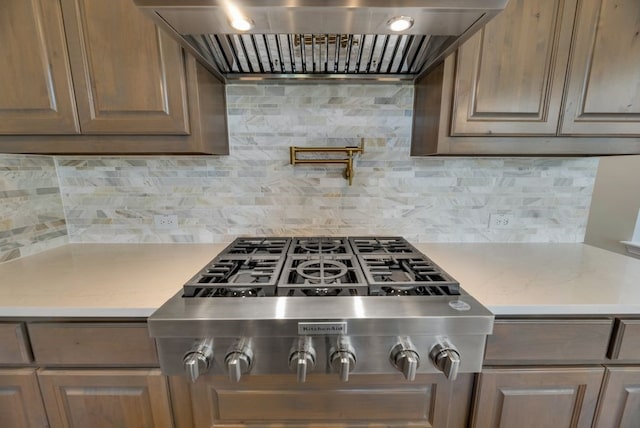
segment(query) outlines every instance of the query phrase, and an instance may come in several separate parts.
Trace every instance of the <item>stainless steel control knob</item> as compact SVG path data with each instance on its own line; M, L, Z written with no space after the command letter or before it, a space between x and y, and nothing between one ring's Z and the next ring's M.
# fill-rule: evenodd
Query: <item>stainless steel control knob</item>
M348 382L349 374L355 367L356 363L355 351L347 336L340 336L336 341L336 343L330 348L329 359L332 371L339 373L340 379L344 382Z
M457 377L461 361L460 355L457 349L446 339L433 346L430 352L430 357L435 366L442 371L449 380L454 381Z
M230 380L235 382L239 382L242 376L250 371L253 363L253 352L251 348L250 339L245 338L241 338L234 343L229 349L225 357L225 363Z
M290 351L289 362L289 366L290 370L295 371L297 375L298 382L302 383L306 381L307 373L311 371L315 368L316 360L316 352L312 345L311 337L304 336L306 337L300 337L293 345Z
M188 378L191 382L195 382L199 376L207 372L210 368L213 357L213 339L202 339L194 344L194 345L185 355L183 361L186 374Z
M392 364L397 370L401 371L406 379L410 381L415 380L417 370L420 365L420 357L409 337L402 337L392 349L390 355L390 360Z

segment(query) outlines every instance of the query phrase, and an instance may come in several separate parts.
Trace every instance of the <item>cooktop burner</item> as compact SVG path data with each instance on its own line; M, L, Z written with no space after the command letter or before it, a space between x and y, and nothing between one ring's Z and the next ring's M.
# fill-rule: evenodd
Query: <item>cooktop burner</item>
M349 240L357 254L380 253L398 254L401 253L419 253L419 251L408 243L404 238L398 237L350 237Z
M228 247L224 251L225 254L234 255L276 255L280 256L285 254L290 245L291 239L287 238L238 238Z
M291 255L287 260L277 288L277 294L285 296L327 296L350 295L368 295L368 287L355 256L351 255L318 255L314 256L296 255Z
M278 277L283 265L284 259L278 256L261 256L249 257L222 255L211 262L183 286L184 297L247 297L270 296L274 295Z
M304 237L302 238L293 238L289 253L290 254L353 254L347 238L333 237Z
M406 296L460 295L459 284L445 272L401 237L302 237L286 238L259 237L255 238L238 238L188 282L184 286L183 297L241 297L294 296L318 297L325 296Z

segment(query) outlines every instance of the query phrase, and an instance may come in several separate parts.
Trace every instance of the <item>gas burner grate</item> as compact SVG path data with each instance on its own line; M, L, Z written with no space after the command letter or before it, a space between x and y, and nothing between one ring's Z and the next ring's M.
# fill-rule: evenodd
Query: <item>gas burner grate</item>
M370 295L439 295L443 294L450 295L459 295L459 283L452 278L438 266L422 254L402 255L382 255L367 254L358 256L370 288ZM425 291L419 288L428 289Z
M310 255L329 254L353 254L347 238L343 237L304 237L302 238L293 238L289 251L289 254L306 254Z
M212 261L189 281L184 286L184 297L222 297L247 297L275 295L275 290L277 279L283 264L282 258L278 256L244 257L237 257L221 256Z
M368 287L354 255L289 255L277 287L277 294L283 296L343 296L368 295Z
M238 238L220 254L234 256L240 256L244 255L249 256L262 256L266 255L277 256L283 256L286 254L292 239L286 238L281 238L267 237L265 238Z
M356 254L420 254L420 252L410 244L403 237L351 237L349 240Z

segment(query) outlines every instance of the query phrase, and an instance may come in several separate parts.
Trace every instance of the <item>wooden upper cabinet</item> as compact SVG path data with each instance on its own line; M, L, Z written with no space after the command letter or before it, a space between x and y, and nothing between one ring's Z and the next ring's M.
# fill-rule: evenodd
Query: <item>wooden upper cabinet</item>
M80 130L77 121L61 10L59 2L44 0L3 0L0 7L0 97L0 134L77 134Z
M83 134L185 134L190 133L188 113L185 73L181 50L178 44L156 27L150 19L137 9L132 0L62 0L66 31L81 129Z
M459 48L456 73L451 135L552 135L556 133L572 31L576 0L510 0L505 10Z
M578 10L572 57L569 72L561 134L580 135L640 136L640 0L582 0Z

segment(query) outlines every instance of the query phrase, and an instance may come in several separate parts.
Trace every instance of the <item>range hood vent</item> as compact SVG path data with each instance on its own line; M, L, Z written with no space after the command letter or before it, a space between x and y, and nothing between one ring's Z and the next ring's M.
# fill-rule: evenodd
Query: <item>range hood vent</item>
M338 0L236 0L134 0L139 5L223 81L250 81L281 78L342 80L347 79L387 81L394 80L414 80L432 69L460 44L505 7L508 0L359 0L356 6L349 6ZM255 25L250 31L241 34L230 26L230 9L251 18ZM410 16L415 24L401 34L392 32L386 25L393 16Z
M326 78L333 76L358 75L364 74L370 77L379 78L397 76L401 78L408 75L417 75L431 59L429 54L437 51L434 47L434 42L441 46L445 45L442 40L423 35L393 35L289 34L257 35L253 34L227 35L188 35L184 38L193 46L197 46L200 53L221 72L227 76L239 79L253 79L265 77L293 77L304 76Z

